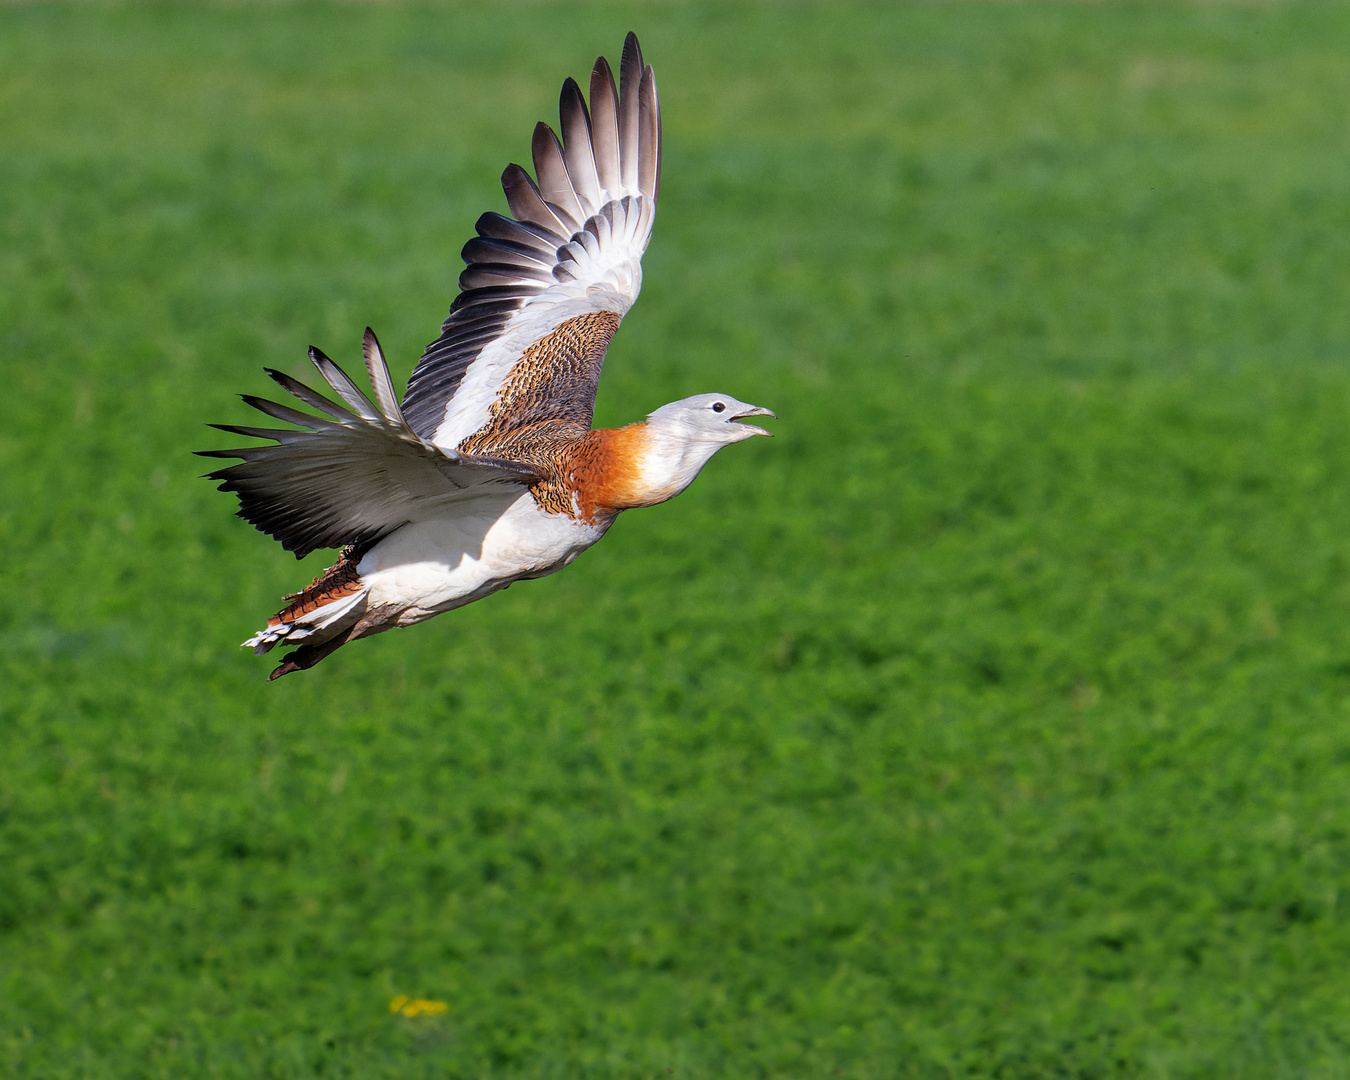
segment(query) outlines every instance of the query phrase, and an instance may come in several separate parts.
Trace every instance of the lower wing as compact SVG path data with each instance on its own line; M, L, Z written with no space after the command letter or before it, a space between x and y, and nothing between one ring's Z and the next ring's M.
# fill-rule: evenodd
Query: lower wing
M240 498L240 515L301 558L317 549L373 542L419 516L431 502L451 501L487 484L527 485L539 478L524 465L438 447L416 435L403 418L378 342L368 327L363 347L378 409L340 368L319 350L311 348L310 359L343 404L338 404L285 374L267 368L269 375L300 401L326 415L317 416L271 401L244 394L245 402L268 415L296 426L296 430L225 425L211 425L236 434L272 440L272 445L196 452L201 456L242 459L240 463L207 474Z

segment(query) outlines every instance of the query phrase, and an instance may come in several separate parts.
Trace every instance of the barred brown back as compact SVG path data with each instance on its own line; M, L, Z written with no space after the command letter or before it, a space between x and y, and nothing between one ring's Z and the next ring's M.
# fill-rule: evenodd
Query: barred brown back
M518 444L521 432L543 422L557 422L574 427L576 435L589 431L593 418L595 396L607 347L619 326L620 316L610 311L583 314L567 321L529 347L515 365L489 411L488 424L460 444L460 451L521 460L503 451Z
M527 464L544 478L530 489L541 508L551 513L574 514L575 458L590 449L595 396L607 346L619 326L620 316L610 311L588 313L566 321L528 348L512 370L490 410L487 424L459 444L459 451Z

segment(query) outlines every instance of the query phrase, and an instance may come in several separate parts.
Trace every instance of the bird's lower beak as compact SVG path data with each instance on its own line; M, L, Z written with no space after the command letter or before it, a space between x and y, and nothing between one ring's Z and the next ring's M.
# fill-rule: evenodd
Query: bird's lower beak
M766 408L755 406L750 406L729 419L738 422L750 417L758 417L762 416L777 419L776 414L772 411ZM763 435L767 437L773 437L773 433L761 427L749 424L741 424L742 427L755 434Z

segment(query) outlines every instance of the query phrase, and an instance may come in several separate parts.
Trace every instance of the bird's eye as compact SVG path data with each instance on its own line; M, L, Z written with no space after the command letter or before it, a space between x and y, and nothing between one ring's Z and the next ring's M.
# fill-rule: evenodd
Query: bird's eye
M713 403L712 410L719 413L723 412L727 406L721 401Z

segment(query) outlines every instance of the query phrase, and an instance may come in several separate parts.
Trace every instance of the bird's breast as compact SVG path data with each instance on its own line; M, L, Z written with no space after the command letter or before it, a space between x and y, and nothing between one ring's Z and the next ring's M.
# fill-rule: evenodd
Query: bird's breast
M613 516L622 510L661 502L671 494L663 494L659 483L654 485L650 475L651 441L645 421L617 429L600 429L592 431L578 444L566 467L566 480L572 499L575 516L587 521Z

